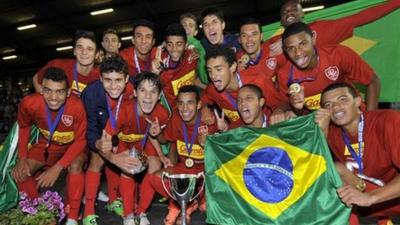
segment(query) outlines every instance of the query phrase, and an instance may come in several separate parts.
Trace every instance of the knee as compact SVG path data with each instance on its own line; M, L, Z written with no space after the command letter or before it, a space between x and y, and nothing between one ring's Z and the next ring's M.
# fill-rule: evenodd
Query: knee
M92 153L90 160L90 161L89 165L88 170L95 172L100 172L104 165L104 161L98 154L94 153Z
M68 168L68 172L71 173L81 173L83 170L83 166L85 162L85 157L83 155L79 155L81 156L76 157L69 166Z

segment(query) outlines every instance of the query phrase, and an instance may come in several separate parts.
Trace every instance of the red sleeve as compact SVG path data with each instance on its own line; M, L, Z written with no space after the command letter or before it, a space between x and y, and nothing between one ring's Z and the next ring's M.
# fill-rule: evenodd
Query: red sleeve
M33 124L32 113L32 109L29 105L33 98L30 96L28 96L24 98L23 99L19 105L19 107L17 117L19 128L19 130L18 135L19 133L18 142L18 157L21 158L26 158L27 156L28 147L30 135L30 131L31 127Z
M336 20L338 22L342 24L350 24L354 27L352 28L359 26L372 22L382 17L399 8L400 6L400 1L396 0L392 0L387 2L383 4L380 4L376 6L365 9L353 15L349 16Z
M206 88L206 90L205 88L202 94L201 99L201 100L203 104L213 104L215 102L209 94L212 88L214 88L212 83L209 83Z
M76 99L76 101L71 102L73 105L75 113L74 120L74 132L75 136L74 141L68 148L61 159L57 162L64 168L67 168L76 157L83 152L87 144L86 137L87 122L86 115L83 105L79 99ZM73 97L75 96L70 96Z
M335 55L340 58L340 62L341 68L343 68L345 73L348 74L345 79L352 82L356 82L364 85L368 85L372 80L375 75L375 71L362 59L359 55L349 48L345 46L339 46L335 51Z
M176 112L175 111L172 117L168 122L167 125L163 131L164 138L170 142L175 142L178 138L177 131L178 133L179 128L180 124L178 120L177 121L177 116L179 117L179 115L176 115L178 113Z

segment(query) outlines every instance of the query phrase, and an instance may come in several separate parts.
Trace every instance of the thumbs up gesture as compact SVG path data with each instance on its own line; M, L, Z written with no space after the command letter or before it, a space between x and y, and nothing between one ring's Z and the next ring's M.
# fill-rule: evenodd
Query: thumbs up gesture
M104 129L101 138L96 141L95 145L98 150L104 152L111 151L112 149L112 139L111 135L109 135Z

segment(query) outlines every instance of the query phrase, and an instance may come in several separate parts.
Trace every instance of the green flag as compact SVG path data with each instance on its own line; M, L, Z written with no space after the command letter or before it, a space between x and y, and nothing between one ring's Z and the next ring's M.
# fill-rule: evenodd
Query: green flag
M4 143L0 147L0 201L0 212L4 212L16 206L18 199L18 190L14 180L12 179L11 174L11 169L15 166L17 154L18 132L19 128L17 123L15 123L8 135ZM38 137L39 133L37 127L33 126L31 130L30 144L36 141Z
M224 133L211 136L207 139L205 150L207 214L207 222L212 224L229 225L293 224L300 225L326 224L347 225L349 220L350 210L340 200L335 190L342 185L340 178L336 171L325 139L321 131L314 121L314 114L298 118L263 129L238 128Z
M371 23L356 28L352 37L341 43L353 49L364 59L370 64L380 78L381 82L380 102L400 102L400 78L400 64L397 62L400 57L400 43L398 40L400 36L400 29L398 29L398 22L400 19L400 10L395 10L389 14ZM306 13L305 22L310 23L316 20L335 19L354 14L369 7L385 2L385 0L358 0L344 4L307 14ZM263 26L264 40L283 32L283 28L281 27L279 22Z

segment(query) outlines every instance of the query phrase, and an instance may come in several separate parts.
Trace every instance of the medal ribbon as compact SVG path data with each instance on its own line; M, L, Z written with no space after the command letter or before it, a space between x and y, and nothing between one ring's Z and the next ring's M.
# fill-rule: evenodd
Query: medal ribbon
M342 128L342 136L347 147L353 158L357 163L359 167L358 170L359 174L363 174L363 161L362 163L363 155L363 145L362 147L363 139L364 119L363 115L361 114L359 123L358 124L358 155L351 145L350 140L348 136L344 130Z
M230 102L232 106L233 106L235 110L238 110L237 104L235 99L233 98L231 94L226 91L224 92L226 96ZM239 73L236 73L236 75L238 83L239 88L240 88L244 85L243 84L241 80L240 75Z
M137 73L141 73L142 72L139 61L138 57L136 53L136 50L134 50L134 62L136 69ZM150 54L146 62L145 66L144 71L149 71L150 69L149 63L150 61Z
M116 133L116 125L118 118L118 116L120 108L122 102L123 94L121 94L118 100L118 102L116 108L115 117L111 108L110 100L108 95L106 96L107 108L109 116L109 120L110 120L113 131L113 133Z
M266 128L268 125L268 118L266 114L265 115L264 113L263 118L262 128Z
M45 161L47 160L48 156L48 148L50 145L52 137L59 122L64 111L64 104L58 111L55 119L54 120L53 122L51 119L51 112L48 106L46 106L47 122L48 127L49 131L49 135L47 144L45 150L44 157L45 155Z
M303 82L314 81L316 80L316 78L312 76L307 76L303 78L298 79L294 79L294 67L292 64L290 67L289 78L287 82L287 86L289 87L290 85L294 83L298 83L299 84Z
M258 64L261 58L262 54L262 50L260 50L260 51L257 55L255 60L250 59L248 63L249 63L249 65L253 66Z
M200 124L201 117L202 116L198 115L197 116L195 123L194 129L192 134L190 143L189 144L188 135L188 130L186 125L184 121L182 121L182 127L185 144L188 154L189 159L191 154L194 143L198 133L198 129Z
M180 59L178 62L174 62L171 60L169 54L166 60L166 64L164 69L166 70L170 70L170 69L174 70L175 69L179 66L180 62ZM171 63L171 67L170 65Z
M134 107L136 123L137 129L139 134L140 132L141 134L140 122L138 106L137 102L135 102ZM150 128L149 124L148 124L145 131L144 136L140 143L142 150L144 150L144 147L146 143L148 137L149 129Z

